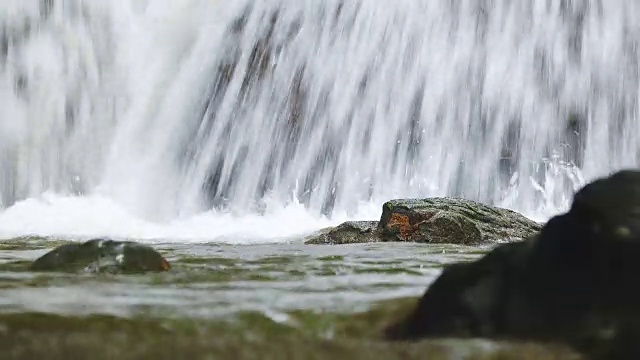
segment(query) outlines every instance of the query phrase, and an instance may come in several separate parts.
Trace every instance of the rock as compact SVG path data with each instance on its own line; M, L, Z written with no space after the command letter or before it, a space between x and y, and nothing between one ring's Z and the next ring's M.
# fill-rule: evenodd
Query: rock
M539 235L522 242L501 245L479 260L468 263L458 263L445 268L441 275L428 289L410 315L387 329L387 338L405 340L422 338L449 337L513 338L527 340L548 340L568 343L595 358L633 358L640 353L640 293L637 282L640 269L640 171L621 171L611 176L595 181L582 188L575 196L570 210L551 219L543 228Z
M532 240L501 245L478 261L467 263L458 263L447 266L420 300L415 310L404 320L387 328L387 338L408 340L441 337L472 337L479 336L490 337L498 335L500 328L499 307L508 305L509 294L500 292L506 288L510 273L520 271L521 262L526 255Z
M466 245L521 240L533 235L541 229L541 225L511 210L499 208L468 200L451 198L429 198L427 199L403 199L389 201L383 205L383 210L378 229L384 241L408 241L430 243L445 243Z
M305 244L342 244L365 243L384 241L391 242L411 242L470 245L520 240L536 234L541 229L541 225L513 211L462 199L446 198L428 198L426 199L405 199L391 200L384 204L380 221L350 221L333 228L324 229L306 238Z
M31 265L30 270L34 271L97 272L119 272L126 273L166 271L170 269L170 265L164 257L151 247L133 242L127 241L123 242L103 239L94 239L81 244L66 244L58 247L39 258Z
M381 240L377 229L378 225L378 221L349 221L339 225L336 227L324 229L310 236L305 239L305 244L312 244L316 245L323 244L331 245L338 244L346 244L363 243L378 242Z

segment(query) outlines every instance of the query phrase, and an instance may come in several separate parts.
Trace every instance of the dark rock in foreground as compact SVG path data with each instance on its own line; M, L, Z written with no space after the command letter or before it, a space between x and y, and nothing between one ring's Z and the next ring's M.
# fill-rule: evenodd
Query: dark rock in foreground
M380 221L350 221L333 228L324 229L308 237L305 244L344 244L377 242L381 241L394 242L409 242L469 245L515 241L525 239L539 232L541 225L513 211L495 207L464 199L444 198L428 198L426 199L402 199L389 201L383 205L383 211Z
M94 239L81 244L68 244L60 246L39 258L31 265L30 270L36 271L95 272L121 272L126 273L168 271L170 266L164 257L151 247L133 242L123 242L100 239Z
M379 231L377 231L378 223L377 221L349 221L332 228L324 229L315 234L311 235L304 243L318 245L327 244L329 245L342 244L365 243L376 242L380 241Z
M541 225L511 210L491 206L469 200L450 198L430 198L426 199L403 199L389 201L383 205L383 212L378 226L384 241L406 241L443 244L443 243L467 245L522 240L535 234L540 230Z
M640 171L622 171L609 177L590 183L576 194L570 212L551 218L538 236L523 242L502 245L478 261L450 265L429 288L412 314L402 321L390 327L387 334L390 339L412 339L442 337L466 337L507 338L560 341L570 343L593 357L624 359L638 358L640 351L640 289L637 282L640 271Z

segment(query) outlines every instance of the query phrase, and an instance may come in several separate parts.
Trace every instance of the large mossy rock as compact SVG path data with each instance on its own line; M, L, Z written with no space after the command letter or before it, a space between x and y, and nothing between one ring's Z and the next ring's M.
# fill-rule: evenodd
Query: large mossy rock
M322 245L352 244L359 243L366 243L377 242L381 240L377 229L378 225L378 221L348 221L335 227L324 229L316 233L311 235L305 239L305 244Z
M61 245L34 261L29 270L34 271L91 272L116 272L127 273L168 271L170 266L166 259L159 253L151 247L137 243L127 241L123 242L103 239L95 239L82 243Z
M640 359L640 289L638 279L640 272L640 171L621 171L609 177L597 180L587 185L576 194L570 210L551 219L537 236L522 242L501 245L476 262L455 264L445 268L442 274L427 290L412 313L407 317L390 327L387 334L390 339L413 339L443 337L471 337L528 339L570 343L594 358L611 359Z
M384 241L412 241L410 242L461 244L465 245L522 240L535 234L540 230L541 225L511 210L491 206L468 200L452 198L428 198L426 199L402 199L389 201L383 205L383 210L378 229Z
M517 241L533 236L541 230L541 225L513 211L463 199L449 198L428 198L424 199L400 199L388 201L384 204L380 221L349 221L332 228L323 229L305 238L305 244L346 244L380 242L410 242L444 244L473 245Z

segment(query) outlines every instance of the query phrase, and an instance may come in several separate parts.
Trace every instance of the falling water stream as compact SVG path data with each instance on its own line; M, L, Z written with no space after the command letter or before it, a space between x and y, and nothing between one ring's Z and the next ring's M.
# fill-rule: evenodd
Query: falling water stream
M640 8L634 1L405 1L271 0L226 2L197 0L183 1L16 1L4 1L0 8L0 161L1 227L12 235L24 233L96 235L99 223L115 216L123 228L111 231L124 237L138 228L189 223L206 213L213 218L231 214L241 222L249 218L276 213L286 219L296 212L308 225L292 232L306 230L322 219L375 217L381 203L391 198L456 195L508 207L542 220L566 208L573 191L585 181L623 167L637 166L640 159L640 122L638 118L638 47L640 28L634 18ZM209 231L198 230L194 236L210 239L220 235L213 225ZM33 224L33 218L58 220L49 225ZM166 226L152 236L180 233Z

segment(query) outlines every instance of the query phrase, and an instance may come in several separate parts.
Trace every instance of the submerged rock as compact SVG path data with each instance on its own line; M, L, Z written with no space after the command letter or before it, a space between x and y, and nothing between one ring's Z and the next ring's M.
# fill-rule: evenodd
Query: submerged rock
M305 240L305 244L311 244L318 245L327 244L331 245L338 244L345 244L362 243L377 242L381 240L380 235L377 229L378 225L378 221L349 221L339 225L336 227L324 229L310 236Z
M430 198L426 199L402 199L389 201L383 205L383 210L379 225L379 230L384 241L406 241L430 243L440 243L461 244L465 245L520 240L527 238L535 234L541 229L541 225L511 210L491 206L469 200L450 198Z
M151 247L137 243L126 241L122 242L102 239L94 239L81 244L66 244L58 247L39 258L29 268L34 271L103 272L122 272L126 273L166 271L170 269L170 265L164 257Z
M477 262L455 264L445 268L442 274L427 290L412 313L406 318L388 329L387 336L391 339L411 339L441 337L464 337L509 338L567 342L595 357L623 359L640 355L640 346L637 340L640 333L640 293L636 282L640 269L640 171L621 171L609 177L597 180L587 185L576 194L571 209L566 213L552 218L537 236L522 242L501 245Z

